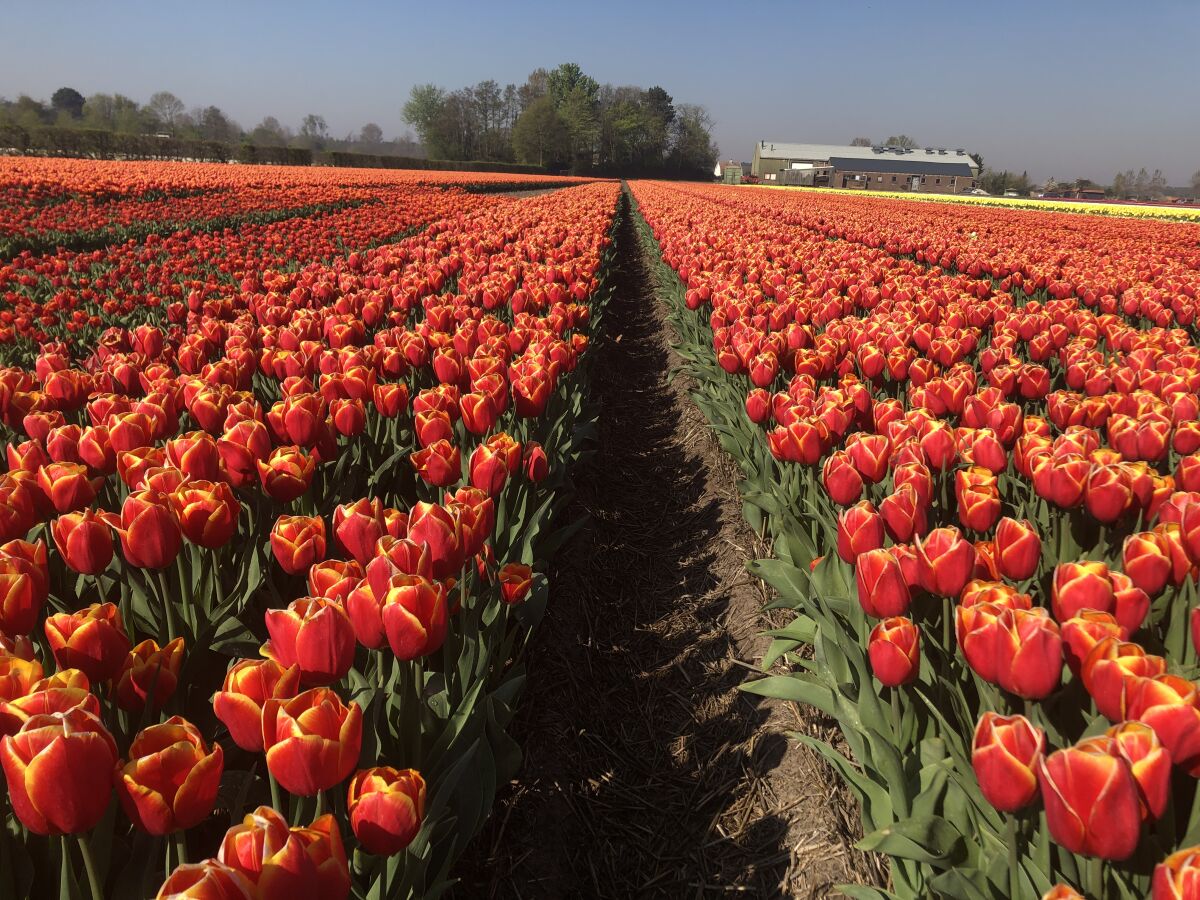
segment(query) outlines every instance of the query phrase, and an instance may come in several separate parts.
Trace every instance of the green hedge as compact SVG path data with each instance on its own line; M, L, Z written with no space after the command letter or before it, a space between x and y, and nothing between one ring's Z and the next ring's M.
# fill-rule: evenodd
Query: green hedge
M505 173L512 174L546 174L547 170L541 166L513 163L478 161L432 160L422 158L369 154L339 151L329 151L316 154L313 161L317 165L340 167L406 169Z
M102 159L187 159L221 162L229 161L233 154L233 148L220 142L163 137L155 135L117 133L96 129L40 127L30 129L9 125L0 127L0 148L12 148L23 154Z

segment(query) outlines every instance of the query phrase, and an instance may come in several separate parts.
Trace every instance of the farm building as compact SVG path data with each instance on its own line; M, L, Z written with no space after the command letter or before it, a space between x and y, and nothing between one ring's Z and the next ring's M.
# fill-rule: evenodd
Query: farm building
M751 172L765 183L801 185L871 190L901 190L938 193L957 193L975 188L979 167L965 149L927 148L903 148L877 145L869 147L760 141L755 147Z

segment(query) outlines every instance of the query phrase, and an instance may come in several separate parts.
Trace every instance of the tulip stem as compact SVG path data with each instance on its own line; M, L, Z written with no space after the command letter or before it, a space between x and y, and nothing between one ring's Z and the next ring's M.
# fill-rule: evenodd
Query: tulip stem
M1089 858L1087 867L1088 871L1088 875L1089 893L1096 897L1105 897L1104 884L1104 858L1096 856Z
M313 817L314 821L319 818L324 813L325 799L325 791L318 791L316 797L315 811Z
M188 861L186 832L181 829L173 833L172 840L176 850L176 865L185 865Z
M283 810L281 802L280 788L273 774L268 771L268 775L271 791L272 805L276 812L283 814Z
M89 841L87 835L82 832L76 835L88 879L92 900L104 900L104 894L97 873ZM63 850L66 855L66 845L64 841Z
M1014 898L1022 896L1020 882L1018 845L1019 837L1018 820L1015 814L1010 813L1006 818L1006 830L1009 877L1009 897Z

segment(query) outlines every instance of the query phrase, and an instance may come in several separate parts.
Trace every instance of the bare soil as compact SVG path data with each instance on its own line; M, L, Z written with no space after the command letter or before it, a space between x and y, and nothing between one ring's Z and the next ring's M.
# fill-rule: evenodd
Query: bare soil
M529 679L513 734L526 751L522 771L501 797L489 825L461 861L459 896L498 898L625 897L701 897L735 893L759 897L835 897L838 882L878 881L872 863L852 848L858 814L826 764L785 732L829 733L831 725L791 704L751 696L737 689L757 668L766 647L763 587L744 567L765 551L742 519L736 467L716 444L682 377L675 377L669 325L657 299L648 259L627 214L618 236L620 271L593 377L600 413L599 451L576 475L578 493L568 516L588 516L586 525L559 554L548 613L529 653Z

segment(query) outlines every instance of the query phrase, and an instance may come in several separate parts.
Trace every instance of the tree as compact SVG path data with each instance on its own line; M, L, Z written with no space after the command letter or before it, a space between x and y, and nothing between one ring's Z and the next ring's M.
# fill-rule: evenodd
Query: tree
M1120 199L1125 197L1128 191L1125 173L1118 172L1113 178L1111 192L1114 197Z
M859 147L868 147L872 146L872 142L870 138L866 137L855 137L850 141L850 146Z
M643 98L644 103L651 115L655 116L665 125L669 125L674 119L676 113L671 95L664 89L658 86L653 86L645 91Z
M547 74L547 88L556 105L560 110L571 94L578 92L589 102L594 102L599 92L599 85L594 79L583 73L581 67L575 63L563 63Z
M303 142L313 150L323 149L329 135L327 123L323 116L310 113L303 118L299 132L299 136Z
M906 149L913 149L918 147L918 143L912 138L905 134L899 134L901 135L888 137L884 144L887 146L900 147Z
M513 129L512 142L518 161L551 167L560 167L570 156L570 137L567 126L555 108L553 101L549 96L543 96L532 103L518 118Z
M274 116L267 116L254 128L250 135L251 142L256 145L282 147L287 145L292 137L289 132Z
M54 92L51 99L51 107L59 113L64 113L74 120L82 118L85 99L81 93L70 87L61 87Z
M193 113L194 128L201 139L211 141L225 143L234 143L240 139L240 127L230 119L218 107L210 105Z
M383 142L383 133L381 128L377 123L370 122L363 126L360 132L359 139L362 143L369 144L378 144Z
M1150 177L1145 168L1143 167L1138 172L1133 181L1133 192L1136 199L1141 199L1148 195L1150 184Z
M549 74L546 69L539 67L531 72L527 79L525 84L517 88L517 96L519 107L519 114L524 112L535 102L549 93Z
M1150 196L1157 198L1166 195L1167 181L1165 176L1160 169L1155 169L1150 179L1148 190Z
M439 120L443 113L446 101L446 92L441 88L432 84L419 84L411 89L409 99L403 107L402 114L404 121L414 127L422 143L433 158L444 158L444 154L439 152L437 145Z
M1194 192L1200 193L1200 170L1196 170L1191 177L1190 183L1191 187Z
M978 171L982 172L984 168L984 157L979 153L970 153L969 156L974 162Z
M570 138L571 153L576 171L583 171L591 168L600 130L596 103L590 94L590 87L585 83L579 82L569 91L558 106L558 112L567 127Z
M677 114L672 130L671 164L680 173L707 179L717 160L720 151L711 138L712 119L702 105L684 104L677 107Z
M174 135L181 124L186 110L184 103L172 93L167 91L159 91L152 95L146 107L157 119L161 126L169 133Z

